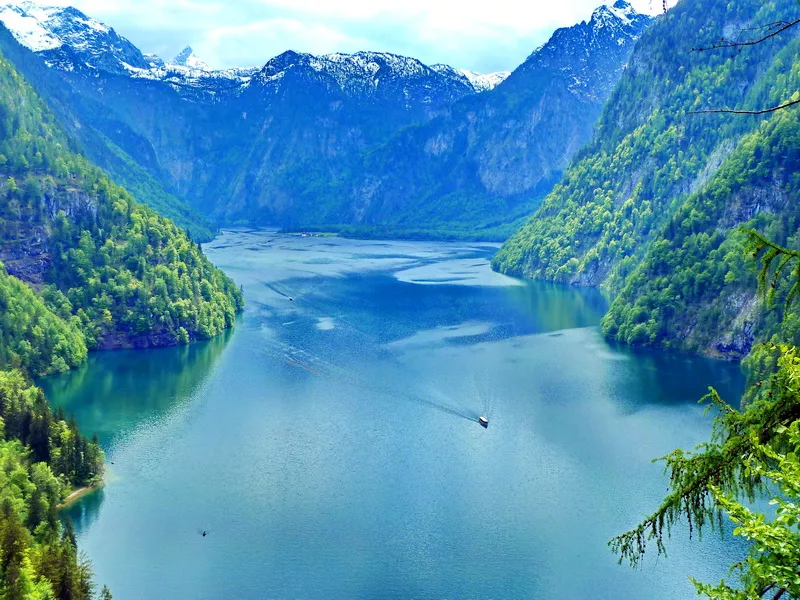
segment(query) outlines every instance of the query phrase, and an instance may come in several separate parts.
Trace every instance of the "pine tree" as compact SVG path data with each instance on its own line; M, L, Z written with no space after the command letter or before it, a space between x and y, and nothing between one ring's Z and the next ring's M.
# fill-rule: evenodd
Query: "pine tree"
M724 512L737 526L733 533L753 541L748 557L731 567L740 580L733 587L724 581L714 586L692 580L699 593L716 600L750 600L770 594L772 599L800 597L800 579L796 576L800 557L800 459L800 348L766 342L761 348L775 355L775 371L750 387L743 401L745 409L740 411L725 403L713 388L706 398L720 412L714 421L711 440L691 452L678 449L663 457L670 477L670 492L657 510L634 529L614 538L609 544L622 561L627 559L633 567L641 563L649 543L655 543L658 555L666 552L665 540L674 524L683 518L688 522L690 533L721 526ZM761 291L768 301L780 278L789 272L790 298L786 305L786 316L798 304L800 284L800 254L777 245L755 232L747 232L751 237L751 251L762 259L763 266L759 278ZM742 498L750 502L767 493L773 493L778 492L772 503L778 506L774 518L752 511L741 503Z
M62 534L62 542L68 543L73 549L77 548L77 544L76 537L73 525L71 519L67 518L64 523Z

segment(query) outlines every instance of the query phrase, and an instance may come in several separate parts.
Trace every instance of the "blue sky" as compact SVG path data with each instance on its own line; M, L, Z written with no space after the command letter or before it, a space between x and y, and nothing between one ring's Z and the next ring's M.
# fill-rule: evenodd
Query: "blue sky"
M259 65L288 49L318 54L364 50L378 50L413 56L428 64L440 62L481 72L512 70L535 48L546 40L555 28L585 20L603 0L460 0L232 0L69 0L43 1L47 3L73 6L113 27L143 50L169 59L187 45L191 45L200 59L215 68ZM661 6L661 0L633 0L639 11L654 12Z

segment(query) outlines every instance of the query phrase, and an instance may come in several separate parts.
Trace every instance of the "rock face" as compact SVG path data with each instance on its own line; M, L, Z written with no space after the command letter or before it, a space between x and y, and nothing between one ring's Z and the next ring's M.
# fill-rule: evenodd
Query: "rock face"
M67 191L59 188L52 181L42 180L40 186L45 213L48 220L24 219L13 221L0 217L2 232L0 236L0 259L9 274L37 288L45 283L47 273L51 266L50 228L49 223L53 221L58 213L63 212L71 221L91 221L96 219L97 207L90 195L80 190L74 189ZM7 183L0 186L0 193L4 198L9 196Z
M287 51L258 68L211 70L188 47L171 61L144 54L109 27L73 9L44 8L28 3L3 7L0 17L16 39L45 62L68 90L58 99L69 105L80 135L88 128L117 148L167 192L221 223L277 224L290 227L349 227L358 234L384 229L388 234L441 234L450 231L474 237L504 237L513 221L531 210L564 169L571 157L588 138L601 106L621 74L636 39L652 20L621 1L598 8L589 21L559 31L514 72L483 75L442 65L427 66L416 59L378 52L318 56ZM102 144L93 157L98 160L109 152Z
M638 13L623 0L597 9L589 21L556 31L548 42L532 53L526 61L491 91L463 99L450 107L442 116L420 127L406 129L364 160L349 188L352 209L348 221L370 226L391 223L396 230L420 228L433 221L442 231L453 227L485 232L484 237L504 239L510 232L510 224L530 213L560 177L572 157L591 136L596 119L622 73L636 41L653 19ZM420 221L418 215L426 215L425 221Z

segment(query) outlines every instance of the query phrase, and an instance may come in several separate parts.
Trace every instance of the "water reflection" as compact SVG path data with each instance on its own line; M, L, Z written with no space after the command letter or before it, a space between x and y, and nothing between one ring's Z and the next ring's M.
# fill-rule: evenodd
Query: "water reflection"
M579 288L542 282L527 282L525 286L509 287L505 289L509 304L516 309L519 319L529 324L531 330L525 333L536 333L571 328L593 326L597 324L608 309L608 299L602 292L596 289Z
M670 543L671 558L637 571L619 567L605 542L633 525L664 496L663 468L650 460L678 446L689 448L708 437L709 421L695 403L709 383L732 395L741 381L734 365L658 353L641 353L611 348L595 329L607 302L597 291L496 279L488 270L489 247L290 238L254 233L226 235L205 249L245 288L249 306L232 340L166 351L97 354L82 372L45 381L53 398L75 414L86 431L99 430L115 466L108 488L71 508L80 544L92 559L99 584L107 583L118 598L375 598L635 598L663 600L695 596L687 574L715 581L742 552L742 547L710 537L697 545L679 527ZM454 414L479 413L492 418L487 430ZM196 534L199 527L211 529L208 539Z
M708 392L712 385L725 401L734 406L738 406L743 392L744 377L731 363L680 354L660 352L654 350L625 348L602 341L593 348L610 361L616 361L615 368L609 368L606 391L624 413L638 410L644 402L648 405L674 405L677 401L696 405Z
M213 340L177 347L146 351L128 350L92 353L86 364L74 371L61 375L48 377L37 381L55 407L63 407L68 414L74 414L83 432L88 435L97 434L103 447L107 450L115 439L133 430L145 420L157 420L174 407L175 403L191 398L195 392L214 373L214 365L236 331L230 329Z
M336 279L291 280L283 284L284 294L295 294L294 305L300 316L313 318L315 327L320 330L319 322L327 322L326 328L359 336L374 344L396 344L424 332L440 331L450 345L470 345L482 342L572 328L595 326L608 308L607 298L600 291L536 282L526 282L522 285L473 287L460 285L438 286L434 294L429 286L400 282L390 275L352 275ZM472 333L447 336L444 330L453 326ZM308 342L314 343L320 336L313 336ZM266 312L265 317L273 317L272 313Z
M72 504L60 512L61 519L69 518L77 531L84 531L89 529L99 518L103 501L105 496L105 491L102 487L82 497L80 501Z

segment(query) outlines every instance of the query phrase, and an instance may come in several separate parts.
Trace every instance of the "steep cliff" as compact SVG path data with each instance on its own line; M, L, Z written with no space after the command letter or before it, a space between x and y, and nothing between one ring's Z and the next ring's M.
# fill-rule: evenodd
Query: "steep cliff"
M440 117L422 125L403 130L387 144L365 156L345 185L351 210L343 218L355 233L413 233L438 236L462 236L487 239L506 239L520 220L532 211L560 177L574 154L589 140L602 107L622 73L635 42L653 19L638 13L626 2L619 0L612 6L600 6L587 21L559 30L494 90L458 101Z
M775 105L800 89L800 45L793 31L739 51L690 52L692 46L708 46L720 39L751 36L753 27L796 17L797 4L788 0L765 4L752 1L726 4L704 0L683 0L642 36L631 57L630 66L605 107L593 141L579 153L561 181L529 222L504 245L492 264L506 273L583 285L600 285L619 295L605 323L606 334L627 342L667 346L738 358L747 353L754 339L768 334L755 299L755 265L743 265L743 244L737 228L746 223L772 228L778 242L788 242L796 227L792 190L796 156L792 149L794 112L763 117L694 113L705 108L734 107L752 108Z
M5 58L0 58L0 227L0 257L10 274L43 290L43 298L54 311L72 324L71 314L76 316L88 347L160 346L209 338L232 325L236 312L242 308L242 295L229 278L212 266L195 243L171 222L135 202L128 192L111 182L103 172L74 151L75 145L59 127L55 116Z

